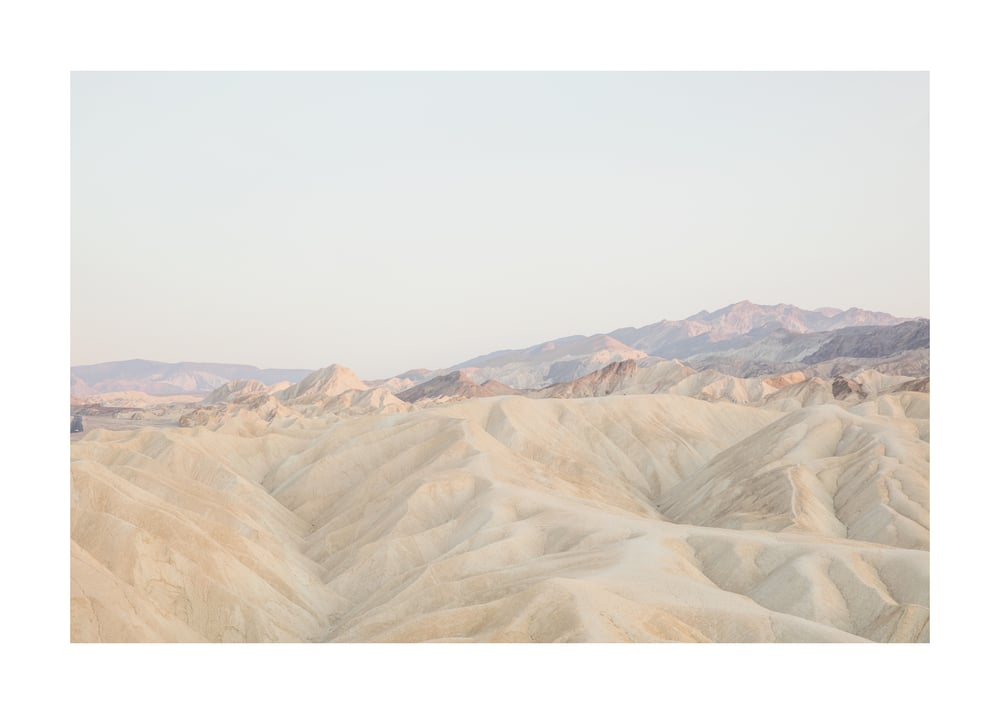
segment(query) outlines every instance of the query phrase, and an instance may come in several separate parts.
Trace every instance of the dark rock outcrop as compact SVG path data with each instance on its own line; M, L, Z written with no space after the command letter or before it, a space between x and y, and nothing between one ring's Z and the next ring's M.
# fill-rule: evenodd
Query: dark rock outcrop
M432 379L395 395L401 400L412 403L422 399L449 397L463 399L498 396L510 394L520 394L521 391L495 381L491 380L478 384L466 376L462 371L458 370Z

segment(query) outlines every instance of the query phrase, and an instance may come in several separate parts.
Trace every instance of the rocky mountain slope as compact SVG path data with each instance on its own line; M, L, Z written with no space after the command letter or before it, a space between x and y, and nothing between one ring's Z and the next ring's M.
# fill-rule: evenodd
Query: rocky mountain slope
M784 304L765 306L742 301L711 312L703 311L680 321L664 321L638 328L622 328L608 334L626 344L654 356L683 359L698 354L745 347L777 331L794 334L832 331L855 326L889 326L905 321L889 314L858 309L840 310L829 308L811 311Z
M613 362L631 359L640 359L646 356L644 352L632 348L607 335L596 335L589 337L573 336L543 343L519 350L505 350L475 358L454 366L451 370L460 370L477 381L493 380L517 388L533 388L548 384L572 380Z
M442 376L436 377L397 394L398 398L407 402L417 402L422 400L441 401L497 396L507 394L515 394L520 391L490 379L480 384L470 378L462 371L458 370Z
M929 320L915 320L888 326L848 327L833 331L796 334L781 328L735 348L732 341L717 344L722 349L690 356L686 361L696 368L710 368L745 377L803 369L813 374L832 374L867 367L874 367L880 371L925 376L929 367Z
M571 381L616 362L651 358L680 359L698 369L712 369L741 377L775 374L810 367L819 376L871 367L892 373L926 376L928 372L929 320L908 321L888 314L852 308L848 310L829 308L811 311L784 304L769 306L756 305L745 301L711 312L702 312L680 321L664 321L638 328L623 328L604 335L566 337L522 349L498 351L463 362L449 369L463 371L476 381L494 380L518 389L535 389ZM411 388L423 380L441 376L449 370L439 370L418 375L410 374L404 388Z

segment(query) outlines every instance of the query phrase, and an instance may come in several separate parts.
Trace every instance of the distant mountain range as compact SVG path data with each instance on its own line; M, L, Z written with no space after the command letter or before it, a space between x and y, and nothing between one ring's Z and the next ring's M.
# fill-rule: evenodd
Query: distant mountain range
M663 321L638 328L624 328L610 332L609 336L650 355L671 359L683 359L694 355L724 351L747 346L773 333L782 331L793 334L824 332L859 326L892 326L907 320L886 313L869 311L853 308L846 310L823 308L814 311L804 310L788 304L765 306L743 301L710 313L705 310L680 321Z
M138 359L71 367L71 393L76 396L84 396L101 393L125 391L138 391L156 395L207 393L233 380L252 379L270 385L284 381L295 383L307 377L312 371L303 369L261 369L248 365L190 362L168 363Z
M930 330L928 319L918 319L890 325L859 325L835 330L800 334L779 327L769 332L745 335L716 345L716 349L687 357L685 361L697 368L710 368L738 376L749 377L809 367L819 374L827 375L864 367L876 368L885 373L925 375L929 367Z
M699 368L712 368L739 376L776 373L838 357L881 358L904 351L929 347L929 321L911 321L885 313L852 308L847 310L827 308L811 311L785 304L760 306L744 300L711 313L703 311L679 321L663 321L637 328L622 328L603 335L565 337L519 350L506 350L477 357L447 369L429 373L434 377L460 368L476 380L494 380L517 388L534 388L575 380L615 361L657 358L697 362ZM891 329L912 322L913 326Z
M758 305L743 301L712 312L702 311L682 320L664 321L636 328L629 327L591 336L571 335L521 349L507 349L483 355L443 369L414 369L389 379L351 383L349 388L382 387L408 401L455 390L463 394L503 393L504 388L533 389L571 382L617 362L634 361L643 368L664 360L680 360L698 370L710 369L738 377L749 377L807 369L810 373L827 377L854 369L873 368L884 373L923 377L929 373L929 320L911 319L856 308L805 310L788 304ZM140 360L71 367L71 393L76 396L122 391L139 391L154 395L207 393L233 380L256 380L268 386L287 381L306 391L311 369L261 369L246 365L186 362L174 364Z

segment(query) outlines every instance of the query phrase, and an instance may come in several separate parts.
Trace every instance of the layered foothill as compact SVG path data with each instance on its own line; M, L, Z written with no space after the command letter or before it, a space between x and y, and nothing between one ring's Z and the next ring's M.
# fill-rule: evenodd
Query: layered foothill
M519 391L508 386L492 380L488 380L480 384L466 376L462 371L455 371L445 375L436 377L397 394L401 400L413 403L423 400L438 401L449 401L453 400L495 396L520 393Z

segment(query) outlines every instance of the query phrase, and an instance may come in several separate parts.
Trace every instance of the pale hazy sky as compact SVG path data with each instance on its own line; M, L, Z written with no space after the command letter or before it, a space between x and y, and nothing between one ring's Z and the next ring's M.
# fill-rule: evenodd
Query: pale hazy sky
M589 334L675 318L738 301L867 308L908 316L929 314L928 159L928 75L924 73L74 73L72 80L71 358L73 365L132 358L249 363L262 367L313 368L341 362L370 380L417 367L445 367L492 350L521 347L568 334Z

